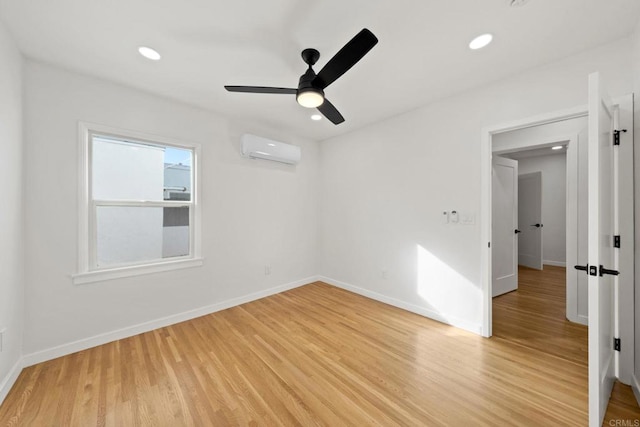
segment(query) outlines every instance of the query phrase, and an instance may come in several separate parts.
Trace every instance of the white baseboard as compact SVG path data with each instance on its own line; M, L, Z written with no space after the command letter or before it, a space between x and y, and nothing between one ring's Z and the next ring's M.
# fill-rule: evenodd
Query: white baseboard
M463 319L443 315L435 311L391 297L327 277L320 276L319 280L329 284L386 304L412 312L464 330L480 335L482 334L482 325L469 322Z
M206 315L229 308L253 301L311 283L320 280L318 276L313 276L264 290L211 305L168 316L162 318L79 340L32 353L23 356L22 366L26 367L107 343L126 338L160 328Z
M549 260L543 260L543 265L557 266L560 267L566 267L566 262Z
M0 405L1 405L16 381L23 368L23 360L21 357L14 365L10 371L0 383Z
M631 380L631 385L634 395L639 406L640 406L640 382L634 373L633 375L632 373Z
M567 318L570 322L577 323L583 325L588 326L588 317L581 315L574 316L568 315L567 314Z

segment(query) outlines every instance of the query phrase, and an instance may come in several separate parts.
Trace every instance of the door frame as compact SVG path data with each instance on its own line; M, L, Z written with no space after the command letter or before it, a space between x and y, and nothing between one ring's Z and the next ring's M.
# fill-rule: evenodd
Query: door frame
M629 343L621 347L621 351L617 353L616 374L620 381L628 385L633 383L635 344L634 321L635 310L634 295L635 269L635 254L634 189L634 140L633 93L621 97L613 98L614 106L618 107L618 122L614 127L627 129L626 133L620 133L620 145L614 154L620 172L618 176L618 192L620 212L616 234L624 236L620 249L617 254L619 268L621 272L619 279L619 287L614 295L615 312L617 316L614 332L620 338L622 343Z
M620 151L618 159L622 173L619 177L621 213L617 234L624 235L622 247L619 253L619 264L621 272L620 285L614 296L615 333L623 342L620 353L616 352L616 373L621 382L627 384L631 383L634 367L634 266L633 155L631 155L633 148L633 94L614 98L614 105L618 105L620 126L628 131L621 134L621 148L627 152ZM480 212L480 256L481 286L483 297L482 318L482 335L489 338L492 334L491 245L491 173L492 135L581 117L588 114L588 105L581 105L575 107L546 113L482 128L481 135L480 159L481 163L480 174L481 195Z

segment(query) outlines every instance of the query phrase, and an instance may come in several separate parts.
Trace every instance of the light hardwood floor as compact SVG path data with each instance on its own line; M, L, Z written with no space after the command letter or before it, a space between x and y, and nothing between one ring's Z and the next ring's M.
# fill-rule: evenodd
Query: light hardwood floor
M587 327L567 321L565 317L566 305L565 268L545 265L542 271L519 266L519 289L494 299L493 305L494 309L494 338L508 341L516 345L554 355L558 358L579 366L581 371L579 386L584 390L585 396L583 407L587 408L588 331ZM616 382L603 425L608 426L640 424L640 410L630 387ZM626 424L616 424L616 420L629 422Z
M575 328L553 314L549 306L558 305L554 291L545 290L549 297L521 297L512 293L496 299L494 311L496 336L489 340L321 283L316 283L234 308L26 368L0 409L0 425L23 426L126 426L327 425L332 426L397 425L416 426L459 425L587 425L586 328ZM535 306L545 311L540 326L525 314ZM544 325L563 332L559 338L544 338ZM549 343L567 345L572 349L565 355ZM632 412L620 412L625 417L638 416L637 407L630 406ZM526 295L524 283L518 293Z

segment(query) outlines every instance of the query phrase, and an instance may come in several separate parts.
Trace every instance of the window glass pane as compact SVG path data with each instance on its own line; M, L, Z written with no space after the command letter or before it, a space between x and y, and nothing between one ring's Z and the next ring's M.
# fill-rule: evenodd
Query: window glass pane
M188 150L170 147L166 147L164 154L164 200L174 200L191 201L191 188L192 152Z
M164 169L164 160L165 148L135 143L104 137L94 136L92 143L92 195L94 200L135 200L158 201L163 200Z
M189 238L190 234L189 229L189 207L164 207L163 230L163 248L162 257L166 258L189 255Z
M126 207L98 206L96 219L97 239L97 266L102 267L120 264L129 264L144 261L159 260L165 258L189 255L189 207Z

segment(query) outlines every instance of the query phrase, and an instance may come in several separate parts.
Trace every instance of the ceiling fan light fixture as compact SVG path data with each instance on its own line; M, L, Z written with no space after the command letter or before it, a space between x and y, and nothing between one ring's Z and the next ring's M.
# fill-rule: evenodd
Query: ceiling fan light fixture
M324 96L322 92L316 89L306 89L298 91L296 99L298 103L302 106L306 108L316 108L323 104L324 100Z

